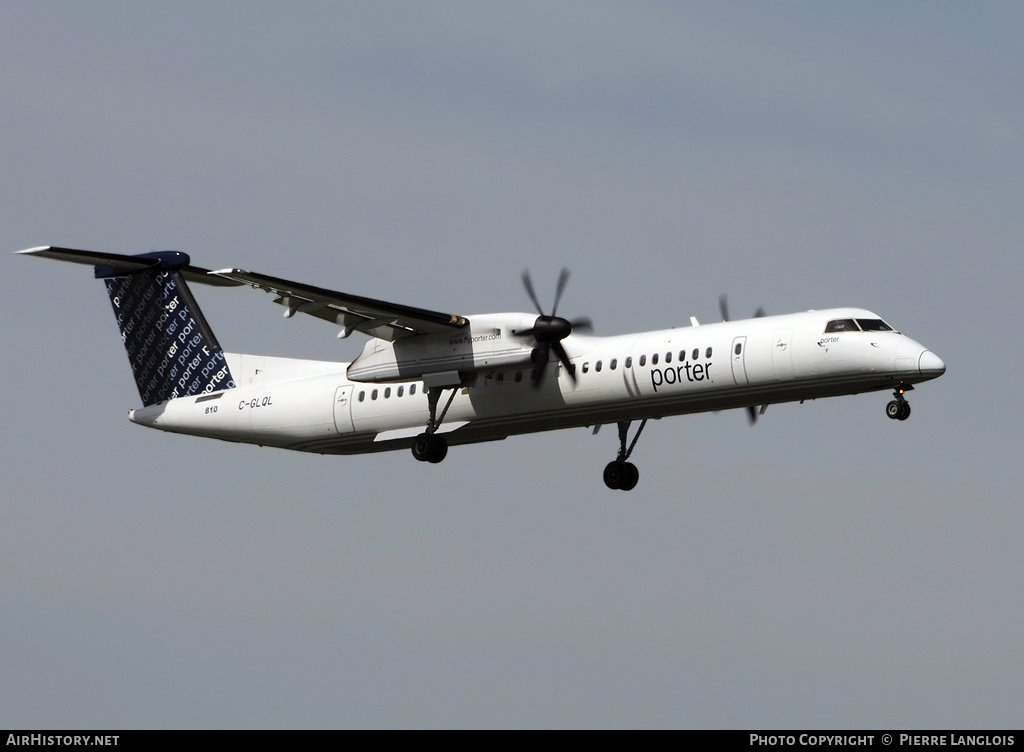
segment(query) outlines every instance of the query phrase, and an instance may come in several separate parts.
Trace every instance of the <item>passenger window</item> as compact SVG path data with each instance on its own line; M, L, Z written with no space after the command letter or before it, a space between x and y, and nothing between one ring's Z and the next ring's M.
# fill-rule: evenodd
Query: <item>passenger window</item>
M402 397L404 393L404 386L399 386L397 392L397 397Z
M415 395L416 393L417 385L413 383L410 387L410 396Z
M589 371L589 362L585 362L582 366L582 372L584 373L588 373Z
M692 359L695 360L699 359L699 349L695 348L692 353Z
M358 400L359 402L363 402L365 398L365 391L360 391L358 396Z
M523 377L522 371L516 371L514 378L514 381L517 383L521 382Z
M602 361L597 361L595 365L595 371L597 372L601 372L602 368Z
M705 357L709 359L712 357L712 348L708 346L705 353Z
M741 354L742 350L742 343L737 342L734 349L734 354L738 356L739 355Z
M632 358L631 356L627 356L624 366L627 370L628 369L632 368Z
M646 365L646 355L644 354L645 355L641 355L639 361L639 365L642 367Z
M610 362L610 370L616 370L617 366L617 359L612 359Z
M671 352L667 352L665 358L666 365L667 364L672 362L672 354Z
M496 376L496 382L499 386L500 385L504 382L504 374L503 372L499 372Z
M652 365L658 365L659 359L659 355L660 354L656 353L652 355L652 360L651 358Z
M375 389L371 391L371 400L377 400L378 396L378 391L379 390Z
M391 388L387 387L384 392L384 398L386 399L390 398L391 394Z

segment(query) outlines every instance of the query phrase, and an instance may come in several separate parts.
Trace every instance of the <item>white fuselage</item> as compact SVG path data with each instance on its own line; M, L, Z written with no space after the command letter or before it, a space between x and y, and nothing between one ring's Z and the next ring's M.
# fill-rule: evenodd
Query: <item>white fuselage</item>
M576 381L553 359L539 387L531 382L529 364L515 353L514 328L535 318L526 314L510 314L508 327L492 327L493 336L479 335L473 343L477 372L470 385L458 388L438 431L452 445L500 439L515 434L817 398L904 387L942 375L946 366L924 346L896 331L824 331L831 320L879 318L866 310L845 308L759 318L608 337L572 334L563 343L575 369ZM234 389L171 400L131 411L131 421L167 431L312 452L347 454L407 448L428 422L428 400L423 381L354 381L348 364L227 354L237 385ZM489 347L501 349L494 370L479 370Z

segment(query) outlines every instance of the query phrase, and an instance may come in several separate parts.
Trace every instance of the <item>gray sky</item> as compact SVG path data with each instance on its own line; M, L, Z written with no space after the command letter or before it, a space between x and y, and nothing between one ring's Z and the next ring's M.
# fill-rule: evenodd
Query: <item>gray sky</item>
M592 316L598 333L612 334L717 319L717 295L727 291L734 316L854 304L872 309L944 358L949 372L910 395L915 414L904 424L885 419L886 393L772 407L753 430L741 410L649 424L634 456L642 479L631 495L606 491L600 472L617 450L615 432L565 431L452 450L441 466L417 464L407 452L333 459L168 435L128 424L137 395L104 290L85 268L7 256L0 279L4 427L0 500L0 727L1020 727L1024 569L1018 332L1024 205L1021 7L1006 3L335 3L35 3L0 1L0 249L50 244L128 253L175 248L207 267L236 266L426 308L471 312L532 309L518 278L527 266L546 300L562 264L574 270L560 313ZM339 342L321 321L288 319L260 292L198 289L201 304L227 350L349 360L362 342Z

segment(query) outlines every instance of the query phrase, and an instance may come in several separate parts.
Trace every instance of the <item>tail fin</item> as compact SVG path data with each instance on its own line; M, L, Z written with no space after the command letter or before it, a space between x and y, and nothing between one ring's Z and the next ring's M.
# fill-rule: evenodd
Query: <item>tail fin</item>
M44 247L20 252L61 260L94 265L95 276L105 282L142 401L146 406L178 397L190 396L231 388L235 385L223 352L186 283L186 278L216 284L224 284L215 277L203 278L207 270L190 266L188 254L175 251L163 251L131 256L60 248Z

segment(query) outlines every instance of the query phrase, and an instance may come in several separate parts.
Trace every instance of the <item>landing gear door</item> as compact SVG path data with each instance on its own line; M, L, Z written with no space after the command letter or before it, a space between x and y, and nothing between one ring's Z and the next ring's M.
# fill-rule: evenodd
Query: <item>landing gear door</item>
M742 386L748 384L748 380L745 367L744 361L746 345L746 337L736 337L733 342L731 359L732 365L732 371L735 383Z
M336 429L341 434L354 432L354 427L352 419L352 413L351 400L353 389L352 385L338 387L334 399L334 420Z

